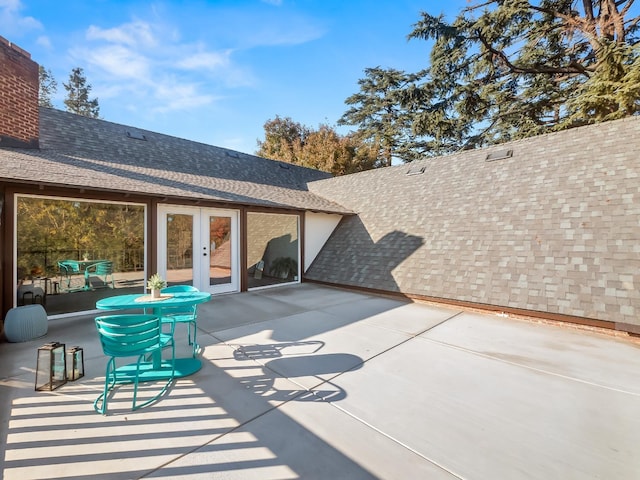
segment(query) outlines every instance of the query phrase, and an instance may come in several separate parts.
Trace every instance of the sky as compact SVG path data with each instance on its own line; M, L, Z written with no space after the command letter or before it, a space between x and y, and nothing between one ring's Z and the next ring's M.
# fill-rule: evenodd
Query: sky
M406 40L422 11L435 15L442 13L451 18L467 4L467 0L238 0L170 0L160 1L134 0L0 0L0 35L29 52L34 61L51 71L58 84L57 94L52 99L55 107L64 110L65 83L73 67L82 67L91 90L90 98L99 98L100 119L252 154L258 149L257 141L264 139L264 123L278 115L315 129L326 123L345 135L350 127L337 127L338 120L347 109L346 98L359 91L358 81L366 68L379 67L415 72L428 66L429 44L422 40Z

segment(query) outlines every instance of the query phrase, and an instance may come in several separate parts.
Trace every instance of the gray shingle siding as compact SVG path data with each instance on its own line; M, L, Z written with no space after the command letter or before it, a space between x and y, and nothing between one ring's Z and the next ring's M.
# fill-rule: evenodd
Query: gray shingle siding
M640 119L636 117L513 142L489 149L470 151L411 164L425 166L425 174L408 176L407 164L309 184L311 191L358 213L358 218L347 218L341 223L306 274L307 278L340 284L463 301L640 325L640 154ZM486 162L488 152L513 149L512 158Z

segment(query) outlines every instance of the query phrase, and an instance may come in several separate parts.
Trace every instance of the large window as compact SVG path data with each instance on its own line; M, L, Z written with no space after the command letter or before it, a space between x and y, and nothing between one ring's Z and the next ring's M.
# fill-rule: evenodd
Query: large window
M141 293L144 287L145 217L145 206L138 204L113 203L28 196L17 196L16 204L16 304L41 303L50 315L95 309L96 299L122 293Z
M298 281L299 275L299 216L295 215L256 213L247 213L247 243L248 287L252 288L290 282Z

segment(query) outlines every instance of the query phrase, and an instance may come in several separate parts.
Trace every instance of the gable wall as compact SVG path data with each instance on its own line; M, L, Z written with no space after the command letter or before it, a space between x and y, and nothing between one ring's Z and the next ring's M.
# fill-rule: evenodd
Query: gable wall
M357 212L358 216L344 218L307 273L305 278L331 283L476 304L602 320L621 329L640 332L640 118L631 118L515 142L486 150L472 151L411 164L411 168L425 166L425 174L408 176L409 166L400 166L312 183L310 190ZM491 162L484 161L488 152L513 149L513 157Z
M307 212L305 215L305 248L304 271L306 271L324 245L326 241L339 223L342 217L341 215Z

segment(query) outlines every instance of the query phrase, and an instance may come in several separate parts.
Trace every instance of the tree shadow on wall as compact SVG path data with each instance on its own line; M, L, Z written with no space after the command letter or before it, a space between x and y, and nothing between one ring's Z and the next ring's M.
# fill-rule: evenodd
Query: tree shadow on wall
M298 277L298 241L296 237L295 241L290 233L277 237L273 238L268 241L260 257L258 262L248 267L248 287L251 288L278 283L284 283L292 281Z
M358 216L344 217L305 274L306 279L329 283L367 288L392 292L401 292L393 274L395 269L424 244L424 238L396 230L389 231L375 242L366 227Z

